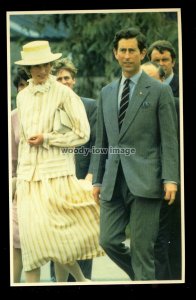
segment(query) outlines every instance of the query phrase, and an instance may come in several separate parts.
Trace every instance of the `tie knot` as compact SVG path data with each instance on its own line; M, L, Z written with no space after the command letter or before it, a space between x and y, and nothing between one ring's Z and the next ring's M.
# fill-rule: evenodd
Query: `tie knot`
M124 81L124 85L127 86L128 86L131 80L128 78Z

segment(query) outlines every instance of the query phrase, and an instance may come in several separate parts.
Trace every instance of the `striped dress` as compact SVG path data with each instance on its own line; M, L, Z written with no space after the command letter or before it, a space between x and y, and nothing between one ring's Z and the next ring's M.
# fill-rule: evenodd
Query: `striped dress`
M77 146L86 143L89 137L90 129L83 104L79 97L69 88L57 82L51 75L44 85L34 85L31 79L28 86L17 95L17 104L19 116L20 128L20 137L17 174L17 202L19 229L24 271L29 271L42 266L50 260L64 264L68 263L72 264L77 260L90 259L104 254L99 244L99 207L94 200L92 194L92 188L91 184L83 180L78 180L75 175L74 151L69 150ZM60 133L54 130L54 119L57 108L59 108L65 112L69 118L72 128L65 133ZM27 143L27 139L32 136L41 133L44 135L44 143L40 146L31 146ZM68 147L69 151L64 151Z
M17 109L14 109L11 113L11 141L12 161L12 207L13 235L13 247L16 248L21 248L20 243L18 226L17 209L17 201L15 196L16 176L16 172L18 157L18 149L19 139L18 120L18 116Z

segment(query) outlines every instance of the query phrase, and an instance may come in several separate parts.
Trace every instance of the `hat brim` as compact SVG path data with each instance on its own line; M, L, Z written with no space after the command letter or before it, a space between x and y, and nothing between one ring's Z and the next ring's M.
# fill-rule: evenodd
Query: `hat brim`
M52 54L51 56L36 60L37 59L31 60L23 60L17 61L14 63L18 65L29 66L38 65L48 63L54 61L58 59L62 56L62 53L55 53L57 54Z

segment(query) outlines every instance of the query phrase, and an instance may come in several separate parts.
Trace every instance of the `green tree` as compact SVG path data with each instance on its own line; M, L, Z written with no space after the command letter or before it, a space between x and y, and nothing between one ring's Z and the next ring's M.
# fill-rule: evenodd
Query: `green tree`
M88 13L66 14L51 14L35 15L36 19L34 26L43 36L44 31L47 26L57 29L63 33L65 37L58 40L50 39L52 47L54 51L62 52L64 56L70 56L78 69L78 83L76 87L76 91L79 95L88 97L97 98L101 87L109 82L119 75L120 70L118 64L115 60L112 53L112 42L115 32L123 28L135 26L139 27L143 33L147 36L148 45L159 39L165 39L170 41L178 51L178 37L177 12L147 12L138 12L100 13ZM19 43L23 43L22 38Z

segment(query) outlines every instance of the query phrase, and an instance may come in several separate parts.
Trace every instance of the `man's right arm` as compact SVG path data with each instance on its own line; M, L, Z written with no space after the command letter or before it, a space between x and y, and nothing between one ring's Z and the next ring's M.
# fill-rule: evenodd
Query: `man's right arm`
M99 197L101 189L101 185L105 170L105 162L107 158L107 154L105 154L101 153L101 149L104 148L108 148L108 143L107 138L104 121L103 115L102 102L102 98L101 98L98 103L97 119L96 134L96 139L95 146L92 156L93 154L93 194L96 201L99 201Z

